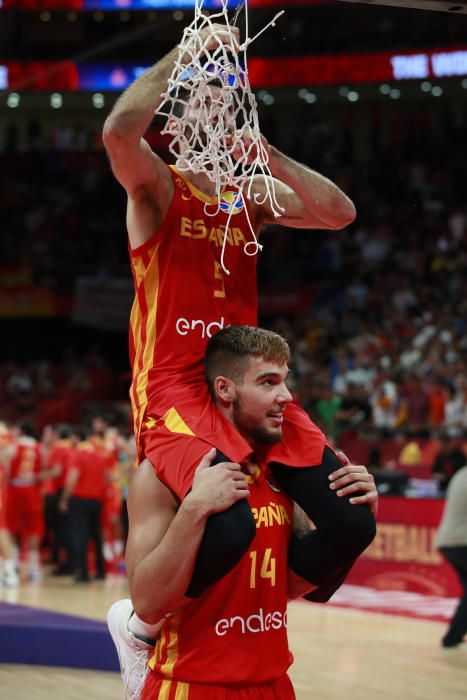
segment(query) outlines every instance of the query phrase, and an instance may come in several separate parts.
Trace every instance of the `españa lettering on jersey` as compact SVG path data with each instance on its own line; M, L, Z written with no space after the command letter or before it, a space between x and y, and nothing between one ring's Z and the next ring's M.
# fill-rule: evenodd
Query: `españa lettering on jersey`
M228 684L233 683L256 683L274 680L283 676L292 662L287 639L287 552L293 517L293 504L284 492L276 493L271 499L271 489L262 471L257 469L250 483L249 502L257 524L256 534L249 549L232 571L165 623L149 665L151 669L164 678L185 682Z
M135 297L130 318L130 354L133 371L131 397L135 419L135 434L139 435L145 415L151 413L159 415L151 406L163 392L176 385L203 381L203 358L207 339L219 330L233 324L257 325L256 256L247 256L243 250L250 237L245 200L236 191L223 192L220 209L216 199L203 194L173 169L174 196L164 221L156 232L140 247L130 251L135 290ZM221 249L225 235L227 241L226 260L231 275L225 275L220 264ZM226 231L229 213L233 213Z

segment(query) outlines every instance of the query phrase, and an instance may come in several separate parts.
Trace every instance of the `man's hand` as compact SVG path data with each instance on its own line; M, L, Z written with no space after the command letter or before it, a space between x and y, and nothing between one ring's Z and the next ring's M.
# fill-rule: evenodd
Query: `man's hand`
M215 23L212 27L207 26L200 30L196 37L203 52L209 57L208 52L212 51L218 48L221 43L234 49L237 54L240 44L240 33L238 27L227 27L226 25ZM191 62L192 56L187 54L183 58L183 63L187 60Z
M67 498L61 497L58 503L58 510L62 513L68 513L69 509L69 503Z
M195 472L192 489L184 501L184 506L194 507L201 515L210 515L214 513L224 511L240 499L249 497L249 490L245 475L241 470L240 463L222 462L213 466L211 464L217 452L213 447L202 459Z
M358 492L363 492L363 494L348 499L351 504L368 504L373 515L376 517L378 508L378 493L375 484L373 475L369 473L366 467L362 465L352 465L346 455L340 451L335 454L343 467L329 475L331 489L336 491L336 494L340 497Z
M240 142L237 140L234 149L232 146L235 138L229 134L226 135L226 144L229 149L232 148L231 155L233 159L237 161L243 158L246 153L247 159L247 163L250 164L256 160L259 156L259 150L256 144L253 144L251 129L243 127L236 135L236 139L240 135ZM270 154L270 146L265 137L262 135L260 136L261 146L263 150L263 160L268 160L264 156Z

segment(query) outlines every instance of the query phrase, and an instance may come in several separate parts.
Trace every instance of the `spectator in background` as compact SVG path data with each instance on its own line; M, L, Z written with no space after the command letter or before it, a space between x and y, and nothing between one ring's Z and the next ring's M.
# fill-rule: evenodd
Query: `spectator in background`
M442 646L448 648L457 646L462 643L464 636L467 632L467 466L464 466L455 474L450 482L447 490L445 507L441 523L437 533L435 542L437 547L455 571L459 579L462 589L461 597L448 629L442 640Z
M448 434L443 434L440 439L440 448L435 460L433 467L433 476L439 483L440 490L445 491L451 479L457 471L458 471L466 464L466 457L459 444L458 438L453 437Z
M76 582L90 582L87 557L87 547L89 538L93 541L95 547L96 565L96 578L105 579L105 567L103 553L102 528L101 521L102 506L107 479L108 459L97 446L90 441L88 431L82 431L83 440L79 442L69 460L67 477L59 503L60 510L64 513L69 512L69 517L73 556L73 566Z
M335 414L335 421L340 432L347 430L353 431L368 425L368 422L371 417L371 407L368 401L367 394L365 388L361 385L349 383L345 394L342 399L339 409Z
M405 416L405 423L410 430L416 432L426 430L428 419L428 397L423 385L423 383L419 376L415 374L410 374L405 384L402 388L402 398Z
M334 438L339 437L336 435L335 424L336 416L338 413L343 399L338 395L334 393L330 387L325 385L318 388L319 397L315 405L315 414L317 422L322 428L325 433Z
M429 424L431 429L435 431L440 429L443 425L445 421L445 406L447 398L447 392L443 382L436 378L431 382L429 384L428 390Z
M382 434L389 434L393 432L397 425L398 407L398 395L396 383L392 381L388 372L382 371L376 375L373 384L373 389L370 398L370 403L372 408L373 422L374 426Z

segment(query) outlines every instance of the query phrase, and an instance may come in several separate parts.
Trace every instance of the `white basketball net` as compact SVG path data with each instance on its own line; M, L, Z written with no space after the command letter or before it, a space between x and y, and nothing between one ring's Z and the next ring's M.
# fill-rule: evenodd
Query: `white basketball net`
M244 195L251 199L254 176L263 176L265 196L255 193L255 202L261 205L267 201L275 217L284 213L275 196L274 183L268 163L269 156L261 138L255 97L252 93L248 78L246 48L284 13L279 13L253 38L248 37L248 8L245 0L245 42L239 46L232 29L238 16L230 23L227 11L228 0L221 0L223 6L217 13L207 16L202 13L203 0L196 0L194 21L184 31L177 59L162 103L157 112L168 119L162 133L174 136L168 148L175 157L177 170L204 174L214 183L217 206L205 205L205 213L214 217L220 210L222 193L229 186L238 189L240 198ZM258 242L245 206L245 210L253 239L244 248L246 255L254 255L263 248ZM222 269L229 274L224 262L227 231L233 211L231 206L225 231L221 257ZM226 25L222 33L214 24ZM209 35L199 33L209 27ZM216 89L211 88L214 79Z

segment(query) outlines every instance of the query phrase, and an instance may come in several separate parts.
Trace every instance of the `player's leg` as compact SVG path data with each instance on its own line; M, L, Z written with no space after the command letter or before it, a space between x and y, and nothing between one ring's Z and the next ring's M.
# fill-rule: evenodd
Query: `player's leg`
M80 582L85 582L89 580L87 562L87 549L89 534L89 523L86 500L85 498L70 497L70 526L72 535L73 549L73 561L75 568L75 581Z
M289 564L293 572L319 588L311 594L311 599L323 601L327 600L343 581L354 561L372 541L376 533L375 519L366 505L352 505L347 497L339 498L329 487L329 475L341 466L335 454L329 447L325 447L321 463L310 467L296 468L274 463L270 465L272 473L279 484L289 495L307 514L311 518L317 529L302 536L293 535L289 551Z

